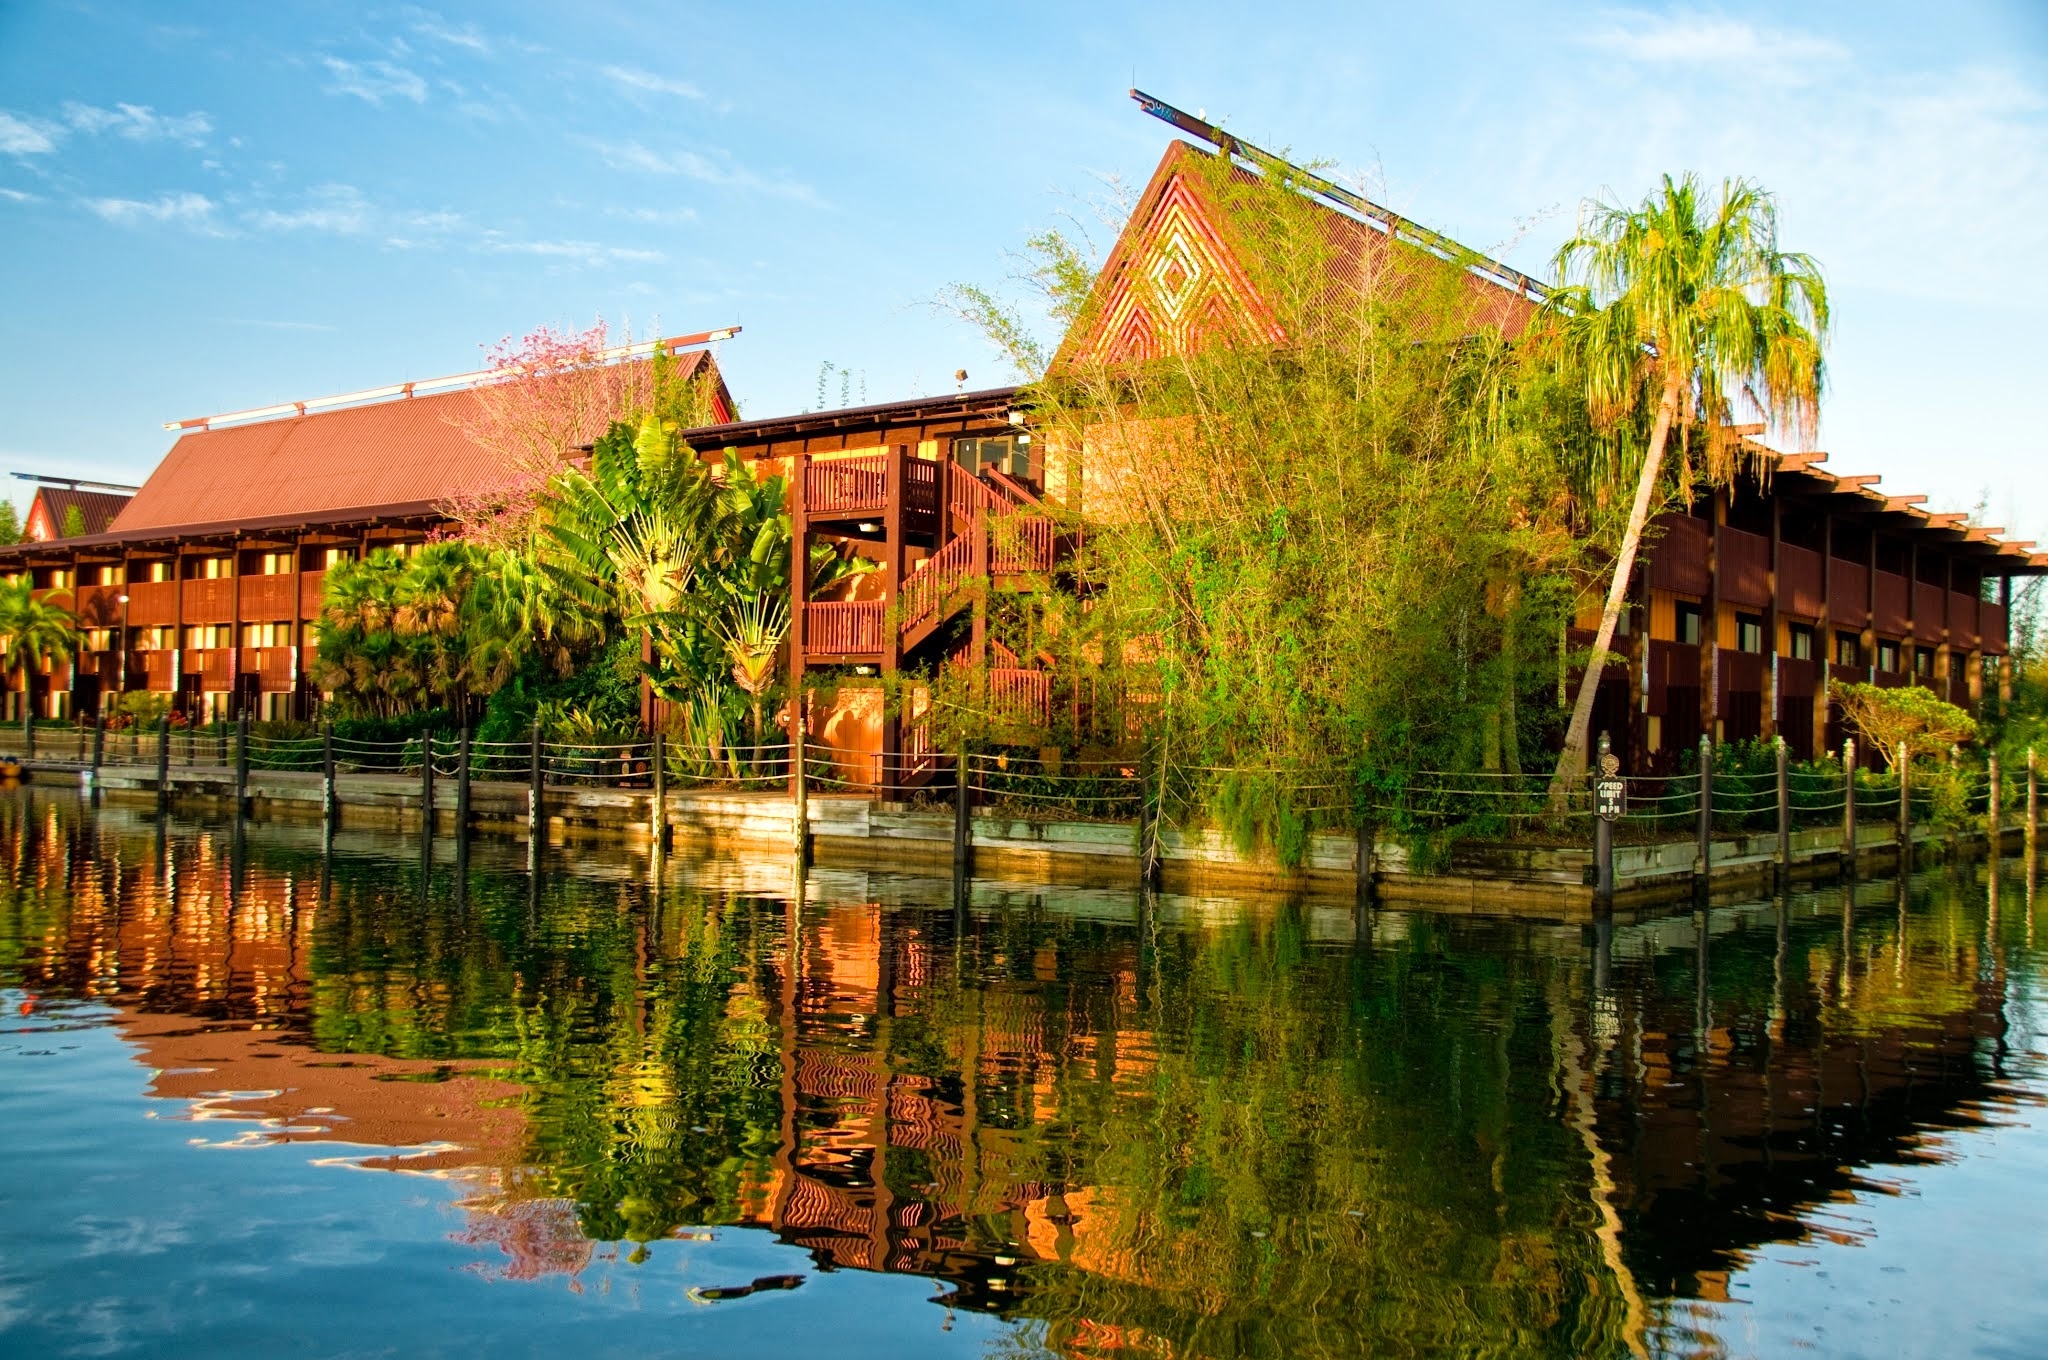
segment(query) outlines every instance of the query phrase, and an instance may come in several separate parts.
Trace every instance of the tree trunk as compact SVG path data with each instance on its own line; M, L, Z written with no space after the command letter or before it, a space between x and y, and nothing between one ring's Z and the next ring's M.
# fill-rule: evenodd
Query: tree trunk
M1549 794L1551 810L1562 812L1569 790L1584 778L1592 711L1606 658L1625 599L1643 533L1646 526L1684 384L1681 375L1675 373L1667 377L1624 536L1614 567L1614 573L1589 661L1580 682L1578 694Z

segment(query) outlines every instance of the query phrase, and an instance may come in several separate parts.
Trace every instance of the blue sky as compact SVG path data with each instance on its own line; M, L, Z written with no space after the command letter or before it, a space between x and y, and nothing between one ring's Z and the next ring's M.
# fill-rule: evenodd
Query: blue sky
M747 415L775 415L815 404L821 362L853 370L852 396L880 400L948 389L961 366L977 385L1008 379L992 352L930 302L950 281L1000 282L1022 238L1068 213L1091 225L1116 184L1140 187L1168 140L1124 95L1134 83L1272 148L1330 161L1392 207L1539 274L1582 197L1603 191L1638 199L1665 169L1753 175L1779 195L1786 245L1816 253L1830 274L1839 322L1821 440L1835 470L1883 473L1887 484L2048 539L2048 434L2038 413L2048 276L2048 9L2038 2L1639 7L1490 5L1142 6L401 6L0 4L0 469L141 480L170 443L162 421L466 370L499 338L543 324L685 331L742 324L720 356Z

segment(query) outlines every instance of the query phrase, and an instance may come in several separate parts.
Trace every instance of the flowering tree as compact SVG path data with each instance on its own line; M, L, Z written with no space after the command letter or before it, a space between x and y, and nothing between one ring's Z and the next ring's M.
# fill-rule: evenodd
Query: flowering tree
M502 481L453 497L446 509L463 527L463 536L489 547L520 548L530 540L539 499L551 479L579 462L578 450L587 448L615 422L652 411L682 427L705 423L714 379L707 370L691 381L681 377L669 355L658 353L649 360L617 361L606 353L614 343L602 319L586 331L560 331L546 325L515 340L508 336L488 351L488 368L498 377L478 387L466 415L451 418L468 438L497 457L505 472Z

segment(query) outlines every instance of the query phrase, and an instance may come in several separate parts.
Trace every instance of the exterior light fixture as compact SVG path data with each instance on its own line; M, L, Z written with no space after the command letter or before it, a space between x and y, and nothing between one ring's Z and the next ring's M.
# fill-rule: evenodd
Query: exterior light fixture
M129 602L129 596L124 593L117 597L117 602L120 603L125 604Z
M859 676L869 676L874 673L872 667L864 665L854 667L855 674Z
M873 533L879 531L879 525L874 522L862 522L857 525L860 532L867 533Z

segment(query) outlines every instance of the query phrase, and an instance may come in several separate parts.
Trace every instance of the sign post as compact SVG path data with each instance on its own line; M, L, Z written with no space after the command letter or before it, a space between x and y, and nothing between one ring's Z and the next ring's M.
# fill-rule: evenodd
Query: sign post
M1611 904L1614 895L1613 826L1626 812L1626 782L1619 777L1619 759L1611 752L1609 736L1603 732L1599 742L1598 773L1593 782L1595 820L1595 900L1597 904Z

